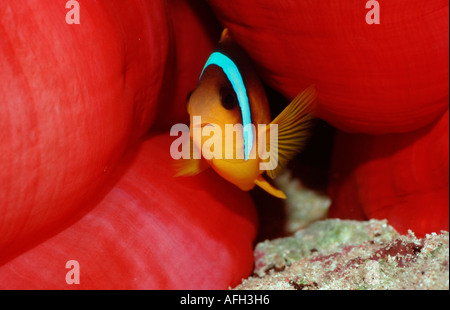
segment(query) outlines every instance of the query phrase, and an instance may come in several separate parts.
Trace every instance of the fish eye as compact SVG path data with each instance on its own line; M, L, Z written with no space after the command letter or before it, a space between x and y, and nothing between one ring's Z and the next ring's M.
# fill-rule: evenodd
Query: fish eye
M237 106L238 102L234 91L232 88L228 87L222 87L220 91L221 103L224 108L228 110L232 110L233 109Z

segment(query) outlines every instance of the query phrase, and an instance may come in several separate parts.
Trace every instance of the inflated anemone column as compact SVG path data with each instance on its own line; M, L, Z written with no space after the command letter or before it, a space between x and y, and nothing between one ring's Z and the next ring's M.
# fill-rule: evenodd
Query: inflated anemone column
M0 146L0 284L1 288L32 289L120 289L144 288L195 289L205 288L226 289L250 274L253 264L252 243L256 233L256 218L253 204L247 193L243 193L211 172L188 179L174 179L171 172L170 143L173 139L169 133L149 138L145 136L152 124L151 132L168 128L185 117L185 97L196 83L203 64L216 42L220 29L209 11L197 1L134 1L129 3L119 0L104 2L80 1L80 24L67 24L65 3L51 1L37 2L32 0L0 4ZM75 271L79 270L79 284L74 283Z

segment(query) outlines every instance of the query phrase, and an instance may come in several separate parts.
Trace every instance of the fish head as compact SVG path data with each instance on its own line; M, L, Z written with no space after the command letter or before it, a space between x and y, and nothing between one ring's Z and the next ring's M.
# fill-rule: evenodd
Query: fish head
M220 68L214 65L210 65L205 69L197 86L190 94L187 101L187 109L190 116L190 133L196 146L201 149L205 142L211 138L212 132L216 138L221 140L216 141L215 148L219 142L222 146L221 158L240 158L239 154L244 152L244 144L241 112L238 99L234 89L226 76ZM202 137L194 137L195 129L201 129ZM230 132L230 129L234 131L230 140L226 135ZM233 155L232 157L230 151Z

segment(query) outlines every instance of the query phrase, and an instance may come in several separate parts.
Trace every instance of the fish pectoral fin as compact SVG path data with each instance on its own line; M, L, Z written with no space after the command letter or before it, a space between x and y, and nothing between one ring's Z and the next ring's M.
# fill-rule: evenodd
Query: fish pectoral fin
M173 167L175 171L175 177L184 176L193 176L205 170L210 167L209 166L208 164L205 160L201 159L186 159L180 158L182 159L174 160Z
M174 177L185 176L192 176L197 174L205 170L210 167L208 163L202 158L198 159L194 158L194 149L196 147L191 138L190 140L190 146L188 150L183 150L182 158L175 160L174 158L173 167L175 173ZM197 149L196 150L197 152L201 152Z
M282 199L286 199L286 196L283 191L280 190L276 188L272 185L260 175L259 175L257 179L254 180L255 184L262 188L264 190L268 193L278 198Z
M310 135L313 122L313 118L311 114L317 97L317 92L314 86L310 86L296 96L293 100L270 124L266 126L266 149L270 149L270 159L267 171L268 176L273 179L288 163L291 159L303 149ZM278 124L278 137L270 137L270 125Z

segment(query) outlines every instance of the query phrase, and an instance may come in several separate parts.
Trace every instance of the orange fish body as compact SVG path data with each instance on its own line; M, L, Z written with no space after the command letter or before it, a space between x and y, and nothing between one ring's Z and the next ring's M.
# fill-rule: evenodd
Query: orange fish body
M265 171L272 179L302 147L309 134L312 118L310 113L316 97L315 89L311 87L298 96L294 100L276 119L271 122L268 101L263 87L249 58L232 40L226 28L217 47L206 63L197 86L189 95L187 109L190 116L190 135L194 147L201 151L202 159L182 160L178 167L178 175L195 174L208 167L212 167L222 177L245 191L252 190L256 184L276 197L285 198L284 193L267 182L262 175ZM277 127L278 135L273 135L271 124ZM216 138L211 146L211 136ZM260 154L266 154L263 159Z

